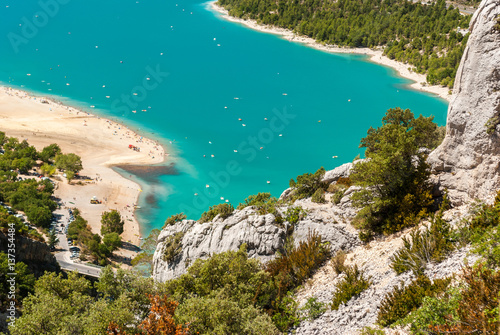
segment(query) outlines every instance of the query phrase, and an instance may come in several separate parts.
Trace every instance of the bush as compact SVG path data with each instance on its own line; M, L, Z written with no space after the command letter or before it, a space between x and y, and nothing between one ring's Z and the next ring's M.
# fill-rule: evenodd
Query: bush
M431 194L432 186L429 181L430 170L426 160L426 154L420 148L432 148L440 134L432 117L426 118L422 116L415 118L411 111L397 108L388 110L382 121L382 126L376 129L370 127L366 137L361 140L360 146L365 148L366 161L355 164L350 177L354 184L363 187L352 195L353 204L361 208L356 217L355 226L362 231L360 236L365 240L376 234L391 234L407 227L417 224L420 219L427 215L427 210L433 203Z
M326 203L325 197L324 193L326 192L322 189L317 189L312 196L311 201L315 203Z
M264 334L275 335L280 334L273 323L270 317L255 307L251 305L243 307L236 302L223 297L204 298L200 297L190 297L179 306L176 312L176 318L178 322L189 324L189 334L231 334L254 335Z
M334 257L331 262L333 268L337 275L345 271L347 267L344 264L347 256L345 252L343 250L339 250Z
M419 335L426 335L430 333L430 329L436 331L436 327L451 326L455 325L458 321L458 316L457 312L459 307L459 302L461 299L461 295L459 289L455 287L450 287L443 294L432 297L427 296L423 298L421 307L396 323L403 325L409 325L412 332Z
M180 214L175 214L171 216L166 220L164 225L162 229L168 226L174 225L175 223L180 222L188 217L183 213L178 213Z
M411 283L405 287L403 283L395 287L393 291L388 294L382 301L379 310L377 322L384 327L386 327L401 319L402 319L410 313L418 309L422 304L423 298L427 296L436 296L444 291L451 281L451 278L437 279L432 283L430 279L424 275L420 275Z
M443 260L447 254L454 249L452 235L452 231L448 223L442 217L442 209L433 219L430 228L426 228L422 231L417 229L410 233L411 239L404 237L402 239L404 244L402 248L397 251L391 258L392 262L391 267L398 274L411 270L417 276L423 273L428 262L438 262Z
M306 314L305 319L311 321L318 318L320 316L327 310L326 305L327 304L317 301L317 297L310 297L307 301L305 305L301 308L301 312L302 311Z
M358 296L361 292L365 290L371 285L370 278L364 278L363 272L358 269L357 264L353 267L347 267L344 272L345 276L341 281L337 283L335 292L333 297L331 306L332 310L337 310L341 304L346 303L352 299Z
M222 204L211 206L208 211L204 212L201 217L198 221L201 223L212 221L218 214L223 219L225 219L231 215L234 211L234 207L231 204L227 203L222 203Z
M176 234L168 236L165 240L165 242L163 252L163 260L167 262L168 263L172 263L181 252L182 250L182 240L184 236L185 232L177 232Z
M325 169L322 167L313 174L307 173L297 176L297 181L291 178L289 185L290 187L295 189L295 192L293 194L293 200L301 199L311 197L319 188L324 192L328 187L328 183L321 181L325 173Z
M284 252L266 264L266 271L272 276L276 287L278 300L291 290L302 284L308 278L329 258L330 254L328 245L322 242L322 238L315 232L310 232L306 240L300 242L298 246Z
M460 298L456 312L458 315L458 323L452 315L445 317L447 323L440 325L436 325L432 329L439 333L480 334L497 334L500 324L499 316L500 272L487 267L483 263L475 267L466 266L463 271L461 278L466 285L460 292Z
M300 206L297 206L293 207L289 207L285 213L285 221L289 222L292 226L294 226L307 215L307 212Z

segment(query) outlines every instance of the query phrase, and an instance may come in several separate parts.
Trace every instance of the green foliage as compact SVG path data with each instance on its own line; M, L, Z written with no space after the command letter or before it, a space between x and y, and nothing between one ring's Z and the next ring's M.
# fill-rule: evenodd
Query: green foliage
M23 308L23 313L16 321L15 326L9 329L12 335L39 334L43 335L62 334L83 335L88 334L106 334L107 326L113 321L124 329L137 330L137 326L144 316L148 314L150 304L145 294L156 291L151 279L143 278L117 270L116 278L112 269L108 268L104 270L96 286L98 293L97 297L89 281L75 273L69 273L67 279L53 273L47 273L36 281L33 294L24 299Z
M458 322L458 310L461 297L460 290L456 287L449 287L443 294L434 296L427 296L423 298L421 307L403 319L397 322L397 324L408 325L414 334L423 335L429 334L429 330L438 325L443 325L452 326Z
M101 218L101 234L104 235L110 233L116 233L119 235L123 233L123 229L124 223L119 212L113 209L109 212L103 212Z
M173 235L168 236L165 240L164 244L163 255L163 260L167 262L168 263L172 263L181 252L182 250L182 240L184 236L184 232L178 232Z
M496 22L495 27L494 25L494 30L498 32L500 32L500 15L497 15Z
M250 206L254 206L257 208L261 208L272 198L270 193L259 193L256 195L251 195L247 197L244 201L244 203L240 203L237 207L238 210L244 209L246 207Z
M456 31L457 27L467 28L471 16L463 16L453 7L447 8L444 0L439 0L427 5L401 0L390 1L372 0L362 2L358 0L324 1L319 2L310 0L299 2L288 0L279 1L263 0L219 0L218 4L228 10L230 15L242 18L250 18L266 25L271 25L292 30L299 34L305 35L323 43L349 47L383 47L385 56L410 65L417 73L428 73L427 78L428 83L452 87L454 79L467 39Z
M487 134L492 135L496 132L496 128L500 123L500 117L499 115L495 115L489 119L488 120L485 125Z
M297 247L293 247L286 249L274 259L268 262L266 266L266 270L273 278L276 289L276 293L278 300L286 295L287 292L299 286L308 278L327 260L330 255L329 246L322 242L322 238L315 232L310 232L306 240L300 242Z
M131 263L134 268L145 276L150 276L152 269L153 255L156 249L158 237L161 231L158 229L153 229L148 236L143 242L141 246L142 251L132 259Z
M370 327L367 326L361 330L360 335L384 335L386 334L383 330Z
M15 299L19 304L30 293L32 293L34 289L35 280L34 276L30 272L25 263L21 262L10 263L7 254L3 252L0 252L0 311L5 313L5 310L8 306L9 300L14 297L8 297L14 293ZM15 292L10 292L10 283L6 280L14 278L15 282ZM16 273L15 277L6 275L9 273Z
M57 155L62 153L61 149L60 148L57 144L51 144L51 145L44 147L40 153L39 154L39 159L43 161L45 164L43 165L49 165L53 163L54 159Z
M55 165L58 169L66 172L67 173L68 171L72 172L76 174L77 173L83 169L81 158L77 155L72 153L66 154L60 154L62 153L55 155Z
M53 229L49 231L48 238L48 244L50 248L56 247L55 246L59 240L58 236L57 238L57 233L55 229Z
M363 272L358 269L357 264L353 267L347 267L344 272L345 276L341 281L336 284L336 289L333 297L331 306L332 310L337 310L341 304L346 303L352 299L357 297L361 292L365 290L371 285L370 278L365 278Z
M289 222L291 224L290 225L294 226L301 220L306 217L307 213L301 206L293 206L295 207L290 207L286 209L285 216L285 221Z
M315 203L326 203L325 197L324 193L326 192L322 189L317 189L312 196L311 201Z
M411 239L403 237L403 247L396 252L392 258L392 262L391 266L395 271L398 274L411 270L417 276L423 273L428 262L439 262L443 260L447 254L453 250L454 246L452 236L452 231L448 223L442 219L442 213L433 219L430 227L422 230L417 229L410 233Z
M93 233L87 221L82 217L77 209L73 209L75 220L68 225L68 237L72 239L79 244L84 249L82 255L86 253L91 255L93 262L102 265L106 265L108 259L117 248L121 246L121 237L116 233L105 233L103 241L98 234Z
M346 253L342 250L338 250L336 254L333 258L331 262L333 268L337 275L338 275L345 271L347 268L344 263L347 257Z
M294 300L291 292L287 292L287 294L276 301L274 305L275 309L274 314L272 318L273 322L280 331L285 332L291 327L299 325L301 320L298 309L298 303Z
M294 200L310 197L320 188L323 192L328 188L328 184L322 181L322 179L325 173L325 169L322 167L313 174L311 173L306 173L302 175L297 176L297 180L291 179L289 185L292 188L294 188L293 199Z
M188 217L183 213L179 213L171 216L166 220L164 225L163 228L167 227L168 226L174 225L178 222L180 222Z
M310 321L316 319L324 313L327 309L326 304L318 301L316 297L310 297L305 304L301 309L302 312L306 314L305 318Z
M227 203L223 203L221 204L215 205L210 207L209 210L203 213L198 221L201 223L212 221L218 214L223 219L225 219L231 215L234 211L234 207L231 204Z
M52 176L56 171L56 167L52 165L45 163L40 167L41 172L46 176Z
M230 299L223 297L207 298L194 296L185 300L176 311L176 321L184 323L189 323L189 328L192 334L231 334L254 335L265 334L276 335L280 334L273 323L270 317L252 305L241 306L236 302Z
M472 208L471 218L463 224L463 226L458 230L456 238L461 241L463 245L472 244L472 251L481 256L483 262L492 267L496 267L500 265L500 245L499 241L500 233L499 227L500 223L500 191L499 191L492 205L482 204L478 204Z
M352 181L363 188L353 194L352 199L355 205L362 208L359 212L354 221L357 228L361 229L360 237L365 240L369 239L373 234L390 234L409 226L415 225L422 216L426 215L427 209L432 203L432 186L428 180L430 173L425 154L421 149L423 147L430 148L434 146L439 133L436 125L432 122L433 117L428 118L420 116L416 119L411 111L397 108L388 110L382 121L382 127L369 129L366 137L361 140L360 147L367 148L365 153L368 160L354 165L351 177Z
M410 313L418 309L422 305L423 297L434 297L445 291L451 280L451 278L437 279L433 282L427 277L423 275L420 275L411 283L406 288L402 282L399 287L397 286L384 298L380 305L377 322L382 326L386 327L405 317Z
M24 212L27 216L29 221L34 225L39 227L48 228L52 218L52 211L57 208L57 204L52 199L51 200L54 188L52 184L47 180L38 182L33 179L13 182L0 182L0 199L10 204L15 209Z
M103 239L103 243L107 248L108 249L110 254L115 250L116 250L121 247L122 241L121 242L121 237L116 233L109 233L104 235Z

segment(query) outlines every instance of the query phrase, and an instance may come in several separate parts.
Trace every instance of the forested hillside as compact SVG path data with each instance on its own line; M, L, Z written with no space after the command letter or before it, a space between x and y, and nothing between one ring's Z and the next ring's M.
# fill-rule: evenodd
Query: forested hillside
M392 59L411 64L417 73L427 73L427 81L431 84L440 84L451 88L468 36L460 33L457 28L467 28L471 16L462 16L452 5L448 9L444 0L439 0L429 6L404 0L341 0L337 1L325 0L282 0L278 1L266 0L219 0L218 4L227 9L232 16L256 20L260 23L290 29L297 33L311 37L322 43L352 47L370 47L383 46L385 55Z

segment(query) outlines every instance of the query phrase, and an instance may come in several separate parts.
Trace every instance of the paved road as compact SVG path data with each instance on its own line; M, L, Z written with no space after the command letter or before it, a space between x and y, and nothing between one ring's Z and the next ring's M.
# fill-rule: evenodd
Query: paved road
M70 258L71 252L69 251L69 247L66 235L64 234L64 228L60 228L61 222L66 227L68 223L69 218L69 214L67 209L58 209L53 213L59 218L57 223L58 229L63 231L62 233L58 233L59 242L56 247L58 251L55 253L55 257L62 269L69 271L73 271L75 270L82 274L95 277L99 277L101 271L100 267L86 265L80 263L76 263Z

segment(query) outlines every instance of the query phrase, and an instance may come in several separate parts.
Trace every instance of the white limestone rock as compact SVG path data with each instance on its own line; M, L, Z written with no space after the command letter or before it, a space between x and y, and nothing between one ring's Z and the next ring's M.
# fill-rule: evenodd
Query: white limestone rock
M486 125L490 119L500 115L500 32L493 28L500 13L500 2L496 0L483 0L471 21L470 27L471 33L464 54L457 72L452 100L449 106L447 124L446 136L442 144L430 154L429 159L433 172L437 174L435 178L441 189L448 189L450 199L454 205L460 205L476 198L490 202L500 187L500 126L497 125L495 133L491 135L487 133Z

